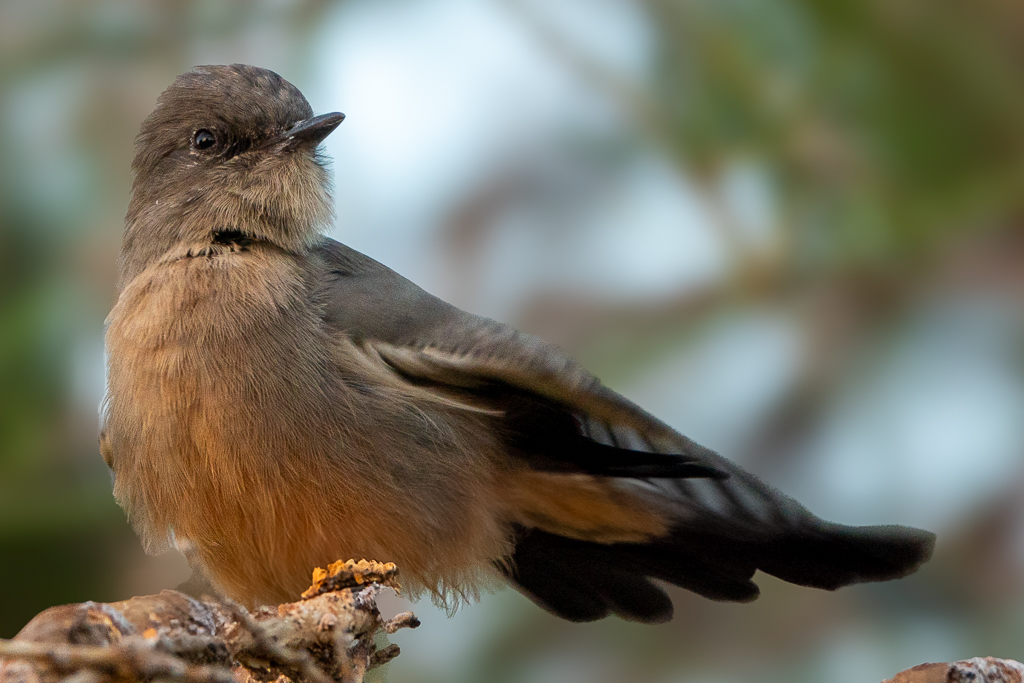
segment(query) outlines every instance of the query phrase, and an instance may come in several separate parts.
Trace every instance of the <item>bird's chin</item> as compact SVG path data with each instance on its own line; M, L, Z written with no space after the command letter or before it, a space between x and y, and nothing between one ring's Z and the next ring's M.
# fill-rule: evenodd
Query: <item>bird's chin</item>
M253 243L269 243L287 251L298 253L304 251L321 239L323 231L330 225L332 214L329 196L324 189L319 188L304 195L292 188L291 201L268 201L267 197L272 195L255 186L239 192L231 192L212 199L210 203L215 204L207 214L213 219L205 222L206 233L214 244L237 245L246 246ZM211 224L216 227L213 232L209 232ZM316 201L302 201L308 198Z

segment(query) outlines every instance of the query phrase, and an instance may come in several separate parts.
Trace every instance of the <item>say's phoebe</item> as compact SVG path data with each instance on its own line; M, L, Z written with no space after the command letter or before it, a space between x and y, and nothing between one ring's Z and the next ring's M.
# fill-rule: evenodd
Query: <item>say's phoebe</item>
M472 593L490 576L499 575L544 608L574 622L615 615L645 623L668 620L673 607L660 582L672 583L714 600L749 601L759 594L751 578L758 569L795 584L827 589L906 576L929 558L935 538L929 532L898 526L852 527L826 522L721 456L693 442L602 384L562 350L503 324L469 314L441 301L372 259L322 235L332 222L330 179L319 145L344 119L340 112L315 116L300 91L273 72L250 66L200 66L179 77L160 97L135 142L134 179L119 265L118 298L106 322L109 378L100 448L115 477L114 492L150 552L181 547L195 570L229 596L250 605L292 599L307 585L312 567L348 557L395 561L412 588L430 591L438 600Z

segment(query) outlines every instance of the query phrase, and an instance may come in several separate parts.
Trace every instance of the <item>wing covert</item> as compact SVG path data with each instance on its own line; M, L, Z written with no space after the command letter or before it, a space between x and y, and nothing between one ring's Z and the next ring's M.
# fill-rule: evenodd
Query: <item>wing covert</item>
M377 357L400 374L417 382L475 393L501 385L560 406L574 417L579 434L597 443L635 451L684 456L689 461L730 475L728 479L683 479L650 483L690 508L694 519L706 519L708 515L756 524L795 522L809 514L803 507L713 451L695 443L606 386L561 348L501 323L463 311L431 295L377 261L336 242L328 241L322 250L328 269L325 297L325 319L334 330L352 336L372 357Z

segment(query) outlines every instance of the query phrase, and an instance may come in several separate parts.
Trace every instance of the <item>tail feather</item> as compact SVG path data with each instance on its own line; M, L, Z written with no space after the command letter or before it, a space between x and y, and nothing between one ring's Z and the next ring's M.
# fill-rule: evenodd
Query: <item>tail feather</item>
M514 585L522 592L543 608L560 617L573 622L586 622L598 620L608 616L610 608L600 591L589 589L583 589L573 575L574 571L566 571L566 567L560 564L548 564L538 556L518 557L513 567L500 567Z
M829 590L855 583L896 579L912 573L931 556L935 536L925 531L896 526L852 527L822 521L797 502L726 459L674 431L618 395L613 395L615 409L608 412L575 411L571 416L560 403L542 403L527 395L519 403L502 393L513 446L532 471L589 475L614 481L614 489L636 499L636 507L622 506L622 527L650 533L604 541L556 507L546 508L561 526L528 520L518 530L513 554L504 570L514 586L554 613L572 621L588 621L614 613L631 620L654 623L672 618L672 604L658 582L667 582L713 600L744 602L756 599L760 591L751 578L759 570L795 584ZM654 515L664 524L629 525L642 510ZM563 506L590 515L587 506ZM559 495L557 488L537 494Z
M533 529L520 529L511 563L503 570L514 586L550 612L572 621L592 621L614 613L625 619L649 623L665 622L672 617L672 604L666 593L650 579L663 580L713 600L743 602L754 600L760 592L751 579L758 569L794 584L830 590L854 583L895 579L911 573L930 557L935 537L928 532L899 526L849 527L814 520L816 523L759 538L679 530L667 538L648 543L598 543L572 539Z
M501 567L514 586L542 607L565 619L576 622L593 621L614 613L628 620L650 623L658 623L669 620L673 613L672 602L666 593L652 582L632 563L617 558L613 549L624 544L604 544L580 541L533 529L521 530L511 564Z
M759 569L793 584L830 590L856 583L897 579L911 574L930 558L935 540L934 534L917 529L892 525L886 526L851 527L828 523L821 523L815 527L800 533L785 535L776 542L762 543L759 552Z

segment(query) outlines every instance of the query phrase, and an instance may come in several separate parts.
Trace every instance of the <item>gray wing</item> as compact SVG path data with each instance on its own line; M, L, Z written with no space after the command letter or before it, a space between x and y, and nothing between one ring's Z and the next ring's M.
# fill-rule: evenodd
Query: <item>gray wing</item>
M325 320L333 331L347 334L402 375L469 392L501 384L560 406L573 415L581 435L597 443L633 451L676 455L729 474L729 479L679 479L649 483L678 500L681 516L706 521L710 516L735 522L776 524L788 518L791 523L810 515L803 507L716 453L693 442L602 383L561 348L496 321L467 313L432 295L380 263L338 242L327 240L320 249L325 274L320 286Z

